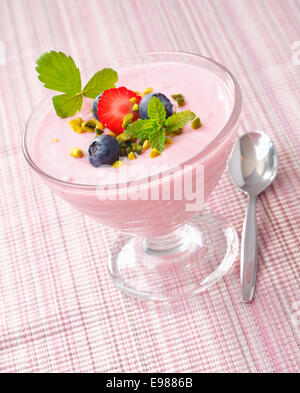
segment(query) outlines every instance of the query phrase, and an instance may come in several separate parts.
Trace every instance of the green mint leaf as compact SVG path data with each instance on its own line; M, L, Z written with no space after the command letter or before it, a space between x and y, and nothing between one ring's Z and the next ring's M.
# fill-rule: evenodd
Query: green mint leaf
M183 111L176 113L175 113L171 116L167 118L164 124L167 132L170 132L175 131L185 126L187 123L195 118L195 114L189 110L185 111Z
M162 152L164 148L165 142L165 132L164 127L161 126L156 132L152 132L149 136L149 143L152 148L156 148L158 151Z
M112 69L108 68L105 68L100 71L99 71L95 74L94 75L85 86L83 90L83 95L90 98L94 99L94 98L105 90L116 87L115 86L115 84L118 80L118 76L117 72Z
M83 99L81 94L76 95L68 94L63 94L61 95L53 96L52 99L55 110L58 116L64 118L72 116L79 110L81 109Z
M153 96L150 101L148 105L148 113L149 119L155 121L159 124L162 125L164 122L166 118L166 112L163 103L157 97Z
M52 52L47 52L40 56L37 61L37 65L36 69L39 74L38 78L43 82L45 87L53 90L58 91L69 94L75 94L81 92L81 78L79 69L77 68L73 59L60 52L50 51Z
M160 126L156 123L150 120L144 120L138 119L140 120L134 121L135 122L129 124L126 129L126 133L130 136L136 138L144 139L148 139L150 134L156 132L159 127Z

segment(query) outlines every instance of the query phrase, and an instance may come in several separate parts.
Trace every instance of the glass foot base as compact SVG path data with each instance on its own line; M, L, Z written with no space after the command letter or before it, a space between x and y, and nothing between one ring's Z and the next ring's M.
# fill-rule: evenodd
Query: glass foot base
M117 249L112 251L109 256L109 271L116 286L124 293L130 296L145 300L161 301L176 300L196 295L208 288L223 276L232 265L237 255L239 242L235 229L224 219L213 214L203 212L196 216L182 228L171 236L177 240L173 243L168 239L164 239L160 242L154 242L135 236L131 236L118 245Z

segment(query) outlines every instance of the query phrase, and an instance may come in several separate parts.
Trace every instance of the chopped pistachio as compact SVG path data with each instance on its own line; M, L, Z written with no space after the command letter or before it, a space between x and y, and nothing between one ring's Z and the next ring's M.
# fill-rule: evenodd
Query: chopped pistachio
M79 126L75 126L75 130L73 130L80 134L81 133L86 132L80 127L82 126L77 125Z
M131 143L131 147L133 152L139 154L141 154L142 150L141 144L140 146L138 143L134 142L135 143Z
M122 125L123 129L126 129L128 125L132 122L133 118L133 115L134 114L130 113L124 116Z
M96 121L96 128L101 129L99 130L104 130L104 126L103 125L100 121Z
M128 155L128 159L133 160L136 158L134 152L130 152Z
M83 131L94 132L97 125L97 121L95 119L92 119L82 122L81 127ZM100 128L99 126L98 128Z
M96 134L97 136L103 134L104 133L103 129L100 129L96 127L95 132L96 130Z
M58 138L52 138L52 142L54 143L58 142Z
M124 165L124 162L117 160L119 161L115 161L112 165L112 167L117 168L118 168Z
M126 154L128 155L132 152L132 148L131 147L127 147L126 150Z
M83 156L83 153L81 149L74 147L72 147L70 153L71 156L79 158Z
M167 137L165 141L165 144L168 145L175 143L174 142L171 138Z
M120 142L124 142L130 140L130 136L124 131L124 132L120 134L115 138Z
M79 132L80 128L81 130L81 125L83 121L84 120L80 117L73 119L69 121L69 124L71 127L75 132Z
M143 151L147 150L150 146L149 141L150 140L146 139L143 144L142 149Z
M167 135L169 135L171 137L178 136L176 135L181 135L183 133L183 129L177 129L179 130L175 130L167 133Z
M142 152L142 146L138 144L136 148L136 152L139 156Z
M139 105L136 103L135 103L132 108L132 111L138 111L139 109Z
M152 92L153 90L154 89L150 87L146 87L144 91L143 92L143 96Z
M138 101L137 100L136 97L132 97L129 101L134 104Z
M170 96L175 100L180 99L184 99L184 96L181 94L174 94Z
M194 129L199 129L197 128L201 127L202 123L201 125L201 121L199 117L196 117L191 123L191 128Z
M183 128L180 128L180 129L165 133L169 136L172 137L179 135L181 135L183 132Z
M138 145L136 142L132 142L134 143L131 143L131 147L134 152L136 152Z
M175 94L170 96L175 100L176 100L178 106L181 107L185 105L185 100L183 95L181 94Z
M127 148L120 148L120 155L123 157L127 156L126 149Z
M158 151L156 148L154 148L151 150L150 157L150 158L154 158L158 156L159 155L160 155L159 149Z

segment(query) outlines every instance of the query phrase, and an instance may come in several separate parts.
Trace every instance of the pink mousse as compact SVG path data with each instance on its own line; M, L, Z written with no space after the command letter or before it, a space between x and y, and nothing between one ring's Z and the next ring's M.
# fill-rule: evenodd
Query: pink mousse
M171 166L183 163L195 156L204 149L221 131L228 119L232 110L232 98L225 83L213 73L199 67L187 64L175 63L166 63L146 64L118 70L119 77L118 86L124 86L132 90L142 91L147 87L152 87L154 91L161 92L170 98L172 94L182 93L187 103L184 107L178 108L172 99L175 111L191 109L200 118L203 124L201 128L194 130L189 125L184 128L184 133L173 138L174 143L166 148L162 154L154 159L149 158L150 150L145 152L132 161L125 159L125 164L130 166L130 171L124 166L118 169L121 178L123 173L129 175L129 180L143 177L143 171L138 171L131 170L133 166L153 166L153 173L159 171L160 166ZM96 134L87 133L79 134L73 131L68 123L70 119L60 119L53 110L45 118L41 124L36 136L34 154L34 160L43 171L56 178L73 183L93 185L109 183L110 172L117 169L103 168L95 168L88 162L87 151L88 147ZM85 121L92 117L91 112L92 100L85 98L82 110L73 117L81 116ZM83 158L75 158L70 156L71 147L81 148L84 154ZM52 138L57 138L59 142L53 143Z
M69 119L63 120L57 117L53 109L47 113L35 132L32 148L32 158L41 170L53 177L68 182L61 184L43 176L43 178L58 195L79 210L102 223L118 229L139 235L150 237L166 235L179 228L197 212L187 210L187 199L177 199L171 192L169 199L162 196L164 188L174 189L178 178L178 172L168 177L161 175L158 181L142 182L142 189L148 193L148 198L137 197L134 186L117 188L117 199L111 198L111 189L105 194L106 184L120 184L125 182L114 178L117 173L122 180L122 174L128 172L130 180L145 179L145 174L139 169L150 169L152 175L156 172L162 172L161 166L168 169L186 163L193 165L191 180L194 189L195 181L201 176L193 171L200 168L205 175L197 191L205 202L217 183L224 169L237 132L237 122L220 141L217 137L226 124L233 109L234 91L230 81L227 86L218 75L199 66L177 62L146 64L118 70L119 78L118 86L124 86L133 90L143 91L145 87L152 87L155 91L163 93L169 97L173 94L183 93L187 104L181 108L174 107L177 111L189 109L199 115L204 126L196 130L186 126L182 135L173 138L174 143L166 148L161 155L153 159L149 159L150 149L143 153L136 159L131 161L125 158L125 165L120 168L104 167L95 168L88 162L87 151L89 145L94 137L91 133L78 134L72 130L68 123ZM85 120L91 117L92 100L86 99L82 111L74 117L80 116ZM71 147L81 148L85 155L81 158L70 157ZM150 189L157 197L155 201L149 196ZM209 154L199 155L204 149ZM58 142L53 143L52 138L58 138ZM196 209L201 210L202 206Z

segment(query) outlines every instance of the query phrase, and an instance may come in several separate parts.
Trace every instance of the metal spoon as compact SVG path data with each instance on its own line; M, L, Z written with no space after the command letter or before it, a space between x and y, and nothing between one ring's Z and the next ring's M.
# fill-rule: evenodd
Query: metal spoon
M241 263L240 278L241 282L242 302L251 302L254 293L257 265L257 235L256 212L256 197L270 185L276 176L278 168L278 156L273 142L269 136L262 132L258 131L253 131L242 136L236 143L229 159L229 171L231 179L234 185L242 191L248 194L248 204L245 217L242 236Z

